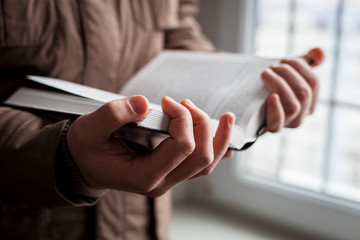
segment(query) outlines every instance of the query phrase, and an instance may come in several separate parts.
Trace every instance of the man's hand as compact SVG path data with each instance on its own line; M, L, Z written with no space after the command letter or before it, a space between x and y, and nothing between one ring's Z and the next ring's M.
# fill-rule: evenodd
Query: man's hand
M314 48L305 55L301 57L293 59L282 59L278 65L271 66L262 73L262 78L266 86L271 93L267 100L266 109L266 114L267 130L271 132L278 132L284 127L294 128L299 126L302 122L305 116L312 113L314 111L317 100L319 87L317 78L311 68L320 65L324 58L322 50L318 48Z
M150 196L160 196L178 183L185 180L210 173L222 157L226 155L231 135L231 129L235 119L234 114L226 113L221 117L218 129L214 138L209 117L189 101L185 100L180 104L168 97L164 97L162 101L162 110L170 116L169 133L170 137L163 141L153 152L142 155L136 155L125 146L121 140L113 136L113 132L122 126L130 122L135 122L146 116L148 109L148 103L145 97L139 96L134 96L128 98L109 102L94 112L80 117L72 124L68 131L67 139L70 152L87 183L93 188L108 188L138 193Z

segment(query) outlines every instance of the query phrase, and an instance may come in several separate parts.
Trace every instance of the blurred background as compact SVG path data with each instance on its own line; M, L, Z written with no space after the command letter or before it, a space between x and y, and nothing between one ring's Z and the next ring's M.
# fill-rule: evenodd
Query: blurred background
M316 69L320 82L320 96L317 109L314 114L307 118L299 129L283 131L279 134L267 134L259 139L257 143L246 152L238 153L231 159L222 162L211 176L181 184L174 191L174 213L170 236L172 240L183 239L342 239L360 239L360 0L203 0L198 18L206 35L222 50L256 55L264 57L276 57L295 56L303 54L313 47L320 47L324 50L326 58L322 66Z

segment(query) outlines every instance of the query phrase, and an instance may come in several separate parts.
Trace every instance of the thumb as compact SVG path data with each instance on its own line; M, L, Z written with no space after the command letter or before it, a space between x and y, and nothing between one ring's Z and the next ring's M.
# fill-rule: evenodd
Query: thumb
M306 54L303 57L308 63L310 66L315 67L321 64L324 59L324 55L323 51L319 48L313 48Z
M92 132L93 137L102 138L107 137L119 128L124 125L131 122L136 122L145 117L148 111L149 102L144 96L138 95L126 98L112 101L105 104L101 107L95 111L89 114L83 116L86 120L86 128Z

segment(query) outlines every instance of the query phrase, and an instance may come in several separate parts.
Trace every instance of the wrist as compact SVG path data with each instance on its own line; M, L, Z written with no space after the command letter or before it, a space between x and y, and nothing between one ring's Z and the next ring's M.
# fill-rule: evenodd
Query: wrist
M68 121L65 125L62 133L58 150L57 158L55 162L55 168L56 184L60 192L66 197L71 199L78 198L79 196L83 197L92 198L96 199L106 191L102 189L95 189L89 186L75 162L70 152L67 141L67 134L70 127L73 121Z

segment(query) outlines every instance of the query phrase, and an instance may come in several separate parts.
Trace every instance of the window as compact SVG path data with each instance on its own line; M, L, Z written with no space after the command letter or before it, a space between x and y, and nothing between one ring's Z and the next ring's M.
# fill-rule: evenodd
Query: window
M239 171L246 171L253 174L274 179L284 183L355 201L360 201L360 101L358 97L360 93L360 45L360 1L350 0L346 1L338 0L315 1L309 0L257 0L256 21L254 39L254 53L263 56L286 56L299 54L314 46L319 46L325 51L326 57L324 64L316 70L321 82L319 103L315 114L306 120L300 129L283 131L279 136L265 136L245 155Z
M357 239L359 235L358 226L360 219L360 99L360 19L360 0L243 0L238 6L238 19L241 23L238 32L233 36L246 36L238 39L242 46L232 47L262 56L279 57L294 55L300 55L316 45L325 51L326 61L316 70L321 85L318 104L315 113L306 119L301 127L294 130L288 129L278 134L266 134L250 149L221 164L211 177L212 194L216 201L229 207L240 208L268 219L322 236L337 239ZM234 1L224 1L228 4Z

